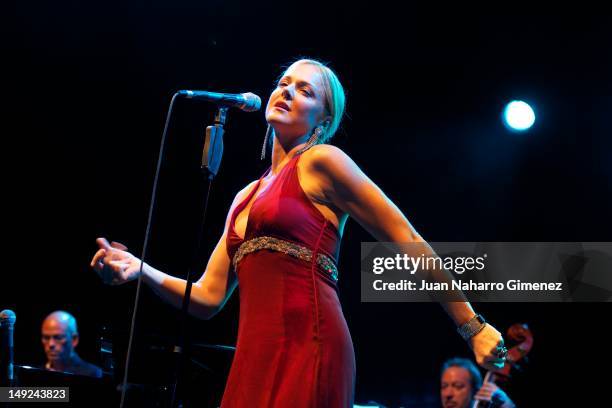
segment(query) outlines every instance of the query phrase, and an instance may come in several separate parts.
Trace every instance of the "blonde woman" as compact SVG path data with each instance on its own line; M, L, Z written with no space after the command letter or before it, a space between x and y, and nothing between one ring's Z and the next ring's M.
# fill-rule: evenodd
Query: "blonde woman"
M228 212L223 234L211 255L204 274L193 286L190 314L207 320L221 309L237 285L240 285L240 310L237 348L222 401L222 407L352 407L355 381L355 361L352 343L337 295L338 272L336 268L340 242L347 218L351 216L380 241L407 242L423 241L404 215L343 151L325 143L334 135L342 118L345 102L344 90L333 71L319 61L304 59L295 62L284 72L269 99L265 114L269 125L264 144L263 155L271 142L271 167L257 180L252 182L237 194ZM138 278L140 261L119 244L110 245L104 238L97 239L100 248L93 258L92 267L110 283L119 284ZM166 301L180 308L186 283L144 263L142 279ZM488 324L468 340L478 362L488 368L501 364L503 357L494 353L503 345L500 333ZM467 301L442 304L456 325L473 324L475 314Z

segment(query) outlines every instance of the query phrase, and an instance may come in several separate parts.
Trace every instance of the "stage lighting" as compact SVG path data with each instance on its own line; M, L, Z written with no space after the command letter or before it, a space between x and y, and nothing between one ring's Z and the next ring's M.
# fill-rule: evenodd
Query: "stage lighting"
M525 131L532 127L535 121L535 114L530 105L522 101L516 101L516 100L509 103L504 109L503 116L504 123L509 129L520 132Z

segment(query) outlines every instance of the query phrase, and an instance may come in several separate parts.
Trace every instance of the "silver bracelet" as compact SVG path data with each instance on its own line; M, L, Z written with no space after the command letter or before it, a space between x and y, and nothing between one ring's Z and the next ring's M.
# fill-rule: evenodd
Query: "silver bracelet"
M483 330L486 325L486 322L483 316L478 314L471 319L466 323L458 327L457 331L466 341Z

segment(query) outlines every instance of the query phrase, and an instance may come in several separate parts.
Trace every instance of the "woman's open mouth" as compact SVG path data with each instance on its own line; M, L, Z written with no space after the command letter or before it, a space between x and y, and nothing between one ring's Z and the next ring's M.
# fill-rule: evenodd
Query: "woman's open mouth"
M273 106L276 108L282 109L286 111L290 111L290 109L288 105L284 102L278 102Z

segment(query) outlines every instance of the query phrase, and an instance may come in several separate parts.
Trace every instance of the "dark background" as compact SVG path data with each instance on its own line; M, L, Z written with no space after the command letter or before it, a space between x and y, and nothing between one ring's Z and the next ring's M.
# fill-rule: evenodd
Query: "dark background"
M221 1L170 3L157 1L120 4L80 2L37 4L22 2L13 5L3 31L2 59L4 100L9 107L3 138L5 240L0 306L16 311L16 361L32 365L44 362L38 326L49 312L60 308L74 313L80 325L82 357L99 363L98 338L103 326L122 334L129 326L136 284L105 288L88 265L100 235L125 243L137 255L141 250L161 132L170 97L177 89L201 89L228 92L255 92L265 103L283 66L302 55L329 61L347 89L347 118L333 142L347 152L399 207L428 241L610 241L611 164L612 58L612 15L461 15L338 4L243 4ZM471 355L437 304L372 304L359 302L359 242L373 240L358 224L349 220L342 245L340 295L355 346L357 362L357 401L377 400L391 406L436 406L439 366L448 357ZM528 367L506 388L519 406L549 406L576 401L605 401L607 392L596 383L610 362L607 337L611 304L484 304L474 306L502 331L515 322L527 322L536 336ZM215 115L213 106L179 101L175 107L152 232L150 263L179 277L185 274L193 248L197 215L201 209L197 175L203 131ZM262 113L231 112L226 129L224 160L213 189L205 235L208 251L221 234L226 212L236 192L263 172L268 164L258 161L266 124ZM147 288L141 298L138 331L143 339L157 334L172 343L179 313L158 300ZM211 321L190 320L196 342L234 344L237 326L238 298L235 294L224 310ZM534 105L537 122L527 134L507 132L499 118L505 103L520 98ZM149 364L147 371L168 371L162 364Z

